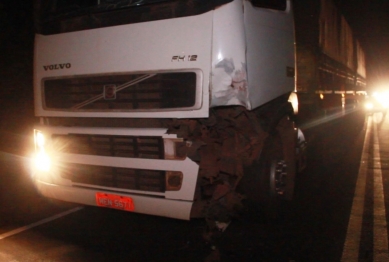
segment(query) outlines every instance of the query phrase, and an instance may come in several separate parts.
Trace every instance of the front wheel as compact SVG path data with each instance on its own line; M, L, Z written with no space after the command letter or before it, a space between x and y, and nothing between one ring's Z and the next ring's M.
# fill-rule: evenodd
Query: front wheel
M282 207L287 204L288 201L292 200L294 193L294 183L296 171L296 133L293 128L287 128L287 125L280 124L280 127L267 137L264 142L260 156L251 166L246 169L242 180L244 187L250 206L253 206L267 217L271 219L278 217L283 209Z
M273 197L283 197L285 196L287 181L287 165L285 160L281 159L275 159L270 161L270 173L269 190L270 188L269 194Z
M283 154L281 139L278 135L274 135L267 138L259 160L257 166L256 175L258 179L256 186L258 189L257 201L259 205L258 207L264 211L267 216L274 217L278 215L281 203L285 195L287 173L286 172L287 166Z

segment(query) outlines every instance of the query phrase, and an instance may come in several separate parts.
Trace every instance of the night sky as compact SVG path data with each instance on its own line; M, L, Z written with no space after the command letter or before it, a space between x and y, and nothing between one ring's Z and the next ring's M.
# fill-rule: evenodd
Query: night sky
M0 128L1 134L4 140L4 130L9 130L18 131L22 126L15 122L22 122L27 125L33 120L33 89L32 85L33 41L34 37L32 19L32 0L0 0L0 106Z
M0 5L0 49L1 53L0 58L0 99L6 95L20 96L22 91L25 95L32 95L32 68L33 46L32 2L33 0L1 0ZM387 81L389 84L389 0L333 0L344 12L346 17L365 50L367 57L368 80L371 87L381 81Z

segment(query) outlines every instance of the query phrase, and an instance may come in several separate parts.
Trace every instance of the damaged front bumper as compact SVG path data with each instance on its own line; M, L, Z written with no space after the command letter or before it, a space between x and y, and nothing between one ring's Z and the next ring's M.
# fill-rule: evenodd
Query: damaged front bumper
M98 197L99 193L130 199L134 207L131 211L140 213L180 219L190 219L200 165L176 152L178 145L182 146L182 139L178 139L176 135L168 135L164 128L152 129L101 128L59 127L39 126L37 132L47 140L43 143L41 139L36 139L36 148L37 156L43 152L50 160L50 168L46 169L33 168L32 178L39 192L48 197L81 204L99 206ZM159 159L149 159L153 157Z

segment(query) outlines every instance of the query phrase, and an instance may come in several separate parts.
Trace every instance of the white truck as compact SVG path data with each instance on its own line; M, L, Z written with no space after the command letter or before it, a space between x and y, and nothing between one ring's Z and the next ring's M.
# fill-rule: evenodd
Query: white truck
M35 153L32 177L39 192L46 197L82 204L113 208L134 212L186 220L196 217L204 217L213 222L229 220L247 201L265 209L275 207L279 201L292 200L296 172L304 167L304 137L293 121L297 108L295 61L294 17L291 0L35 0L35 27L34 88L35 114L40 120L34 131Z

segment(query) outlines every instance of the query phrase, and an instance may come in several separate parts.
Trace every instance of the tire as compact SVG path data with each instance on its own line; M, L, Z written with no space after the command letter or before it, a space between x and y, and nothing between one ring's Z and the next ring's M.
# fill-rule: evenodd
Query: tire
M280 164L284 165L282 145L281 140L278 134L276 134L268 137L265 142L258 164L257 174L258 182L258 207L263 210L267 218L275 219L279 216L280 208L284 193L284 187L278 178L285 179L285 177L276 170L280 168Z
M241 183L243 190L247 197L247 202L249 211L253 211L257 215L264 217L269 221L277 221L283 216L289 201L292 198L294 189L294 180L296 169L294 155L295 149L293 144L283 145L283 141L277 130L275 133L268 136L265 141L259 158L249 167L245 169L245 173Z

